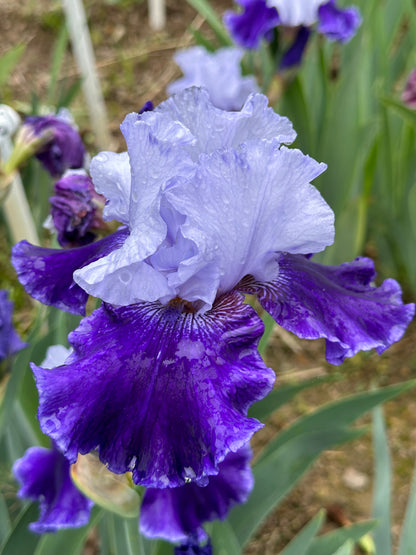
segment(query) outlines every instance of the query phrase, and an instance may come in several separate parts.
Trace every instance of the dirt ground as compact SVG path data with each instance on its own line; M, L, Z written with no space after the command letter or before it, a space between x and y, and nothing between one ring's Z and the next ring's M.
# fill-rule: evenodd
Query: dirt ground
M139 109L149 98L156 104L165 98L165 85L181 74L171 58L175 50L191 44L193 39L187 27L201 28L203 21L185 1L167 0L167 28L158 33L151 31L148 25L146 1L122 0L116 3L102 0L85 0L95 52L109 116L114 148L123 149L122 138L118 127L126 113ZM276 330L267 353L267 362L276 370L280 383L342 372L344 379L319 385L298 396L293 403L278 412L255 438L255 451L259 450L267 441L296 418L331 400L378 385L396 383L415 377L416 357L415 351L416 329L414 324L408 331L404 340L379 357L375 354L358 355L343 365L342 370L332 367L324 361L324 343L301 341L286 333ZM367 435L357 441L327 452L315 464L290 495L267 520L258 534L245 551L245 555L275 555L320 508L338 504L352 523L371 516L372 480L373 462L371 436ZM27 107L33 92L44 100L50 77L51 52L62 20L60 2L47 0L0 0L0 55L19 42L27 44L26 52L2 94L3 100L23 109ZM386 405L387 422L394 468L393 513L394 521L393 536L396 544L403 517L416 455L416 398L411 391ZM88 118L80 95L73 107L75 117L87 139L93 144L94 139L89 132ZM68 83L77 78L77 69L68 51L61 72L61 79ZM231 0L213 2L219 13L232 5ZM359 424L369 424L369 419L365 418Z

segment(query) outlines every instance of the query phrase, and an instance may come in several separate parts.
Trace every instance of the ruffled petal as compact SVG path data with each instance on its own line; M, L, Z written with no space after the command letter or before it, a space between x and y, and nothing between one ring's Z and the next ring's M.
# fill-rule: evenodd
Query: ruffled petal
M78 329L69 336L74 352L64 365L52 370L47 370L33 366L39 392L40 403L38 415L42 430L53 438L71 462L75 462L78 452L84 454L98 448L101 461L117 474L132 470L135 483L156 487L172 487L183 485L188 478L196 479L218 473L218 465L230 451L238 451L262 425L254 419L245 417L249 406L270 392L275 374L265 366L256 348L263 329L262 323L251 307L244 304L241 295L233 293L219 299L213 309L201 316L185 310L179 301L164 307L158 303L145 303L120 309L105 305L82 321Z
M194 482L185 485L181 487L160 489L154 488L148 488L145 493L141 508L140 519L140 531L146 536L152 538L162 538L172 542L185 542L190 535L200 543L208 537L202 527L203 523L216 519L224 519L232 506L246 501L253 487L253 477L249 463L252 453L248 445L233 453L229 453L219 466L219 473L215 476L211 476L207 485L202 486Z
M174 238L168 238L173 229L169 217L163 211L165 194L178 182L186 182L192 190L194 178L204 151L211 152L225 145L233 149L246 141L265 145L264 138L273 138L277 145L296 138L290 121L277 115L267 104L267 98L262 95L254 95L249 98L240 112L228 112L215 108L210 101L206 91L192 88L172 97L151 112L146 112L141 115L129 114L121 125L128 147L132 176L129 215L129 226L130 234L121 248L78 270L75 275L75 281L88 293L109 303L124 306L140 302L165 301L177 296L175 280L171 280L166 271L152 265L152 258L159 249L165 249L167 239L171 248L180 238L175 227ZM177 266L188 258L193 248L189 241L185 244L180 244L174 255L184 254L185 260L178 260ZM210 287L208 292L199 292L211 305L216 292ZM184 217L189 215L180 207L176 210ZM192 269L194 274L200 270L194 265ZM198 198L194 207L199 207L200 202ZM171 260L174 252L169 252ZM173 267L172 273L178 269Z
M83 526L88 523L91 508L93 503L76 488L70 477L70 465L63 455L54 447L50 449L39 447L31 447L26 452L24 456L16 461L13 467L13 472L16 478L21 484L18 494L21 498L39 501L40 509L40 517L37 521L28 525L31 530L38 533L54 532L60 529Z
M279 267L278 277L273 282L261 284L245 279L241 284L241 290L250 293L256 293L261 304L281 326L302 338L311 339L326 338L326 355L328 362L338 365L347 357L351 357L361 350L366 351L375 348L379 354L401 338L407 326L414 316L415 304L403 305L401 298L401 288L394 279L386 279L379 288L371 285L375 275L373 262L366 258L358 258L351 262L335 266L324 266L313 262L302 256L285 254L278 259Z
M235 43L249 49L258 49L261 39L267 36L270 31L279 24L279 17L277 11L272 7L268 7L265 0L238 0L238 3L245 9L241 12L237 13L229 11L224 14L224 23L233 39Z
M30 295L41 302L75 314L84 315L88 294L73 281L73 274L75 270L86 265L119 247L125 240L128 235L128 231L125 227L98 241L82 247L71 249L53 249L40 247L32 245L26 241L21 241L12 248L12 263L17 273L19 280Z
M208 154L219 148L236 148L243 143L252 140L269 140L273 139L285 144L290 144L296 139L296 133L289 119L276 113L268 104L268 98L261 94L250 95L241 110L236 112L231 112L218 109L210 101L208 92L204 89L192 87L169 98L158 106L153 112L148 112L142 115L150 125L158 119L160 111L175 121L180 121L195 138L195 142L187 148L193 160L197 161L201 154Z
M257 280L268 281L276 275L275 253L284 251L303 254L320 251L332 243L334 234L333 213L320 194L309 182L321 173L326 167L295 149L279 148L279 143L268 142L260 143L247 143L238 151L220 151L201 159L200 169L193 179L192 186L186 182L171 187L166 193L166 197L175 208L188 216L182 227L182 234L198 246L198 254L181 265L176 275L170 276L169 283L176 286L180 297L193 301L186 287L186 279L201 270L202 264L215 266L219 279L219 292L230 291L246 274L253 274ZM199 299L211 296L211 304L218 288L210 272L199 289Z

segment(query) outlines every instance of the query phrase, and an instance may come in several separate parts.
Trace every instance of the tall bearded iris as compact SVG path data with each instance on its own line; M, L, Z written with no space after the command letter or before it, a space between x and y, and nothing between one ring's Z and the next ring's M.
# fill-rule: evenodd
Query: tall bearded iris
M239 13L225 12L224 22L234 40L238 45L251 49L258 48L262 39L270 40L273 36L272 30L277 26L292 27L298 27L298 31L294 41L290 48L285 52L281 61L281 67L288 67L300 63L305 48L309 38L311 26L315 25L318 32L332 41L347 42L353 37L361 23L361 15L356 7L340 8L335 4L335 0L235 0L241 5L242 9Z
M400 338L414 311L414 305L402 305L398 284L387 279L380 288L373 287L374 269L370 260L361 258L337 267L324 267L309 259L334 241L334 214L311 182L326 166L283 144L295 140L291 123L273 112L263 95L251 95L240 112L226 112L212 106L205 91L193 87L167 100L153 111L128 115L122 125L128 153L101 153L92 160L91 171L96 190L108 199L103 218L119 220L123 224L116 233L82 248L56 251L19 243L14 250L14 265L25 288L39 300L80 314L90 293L105 302L69 336L73 352L63 365L51 370L33 366L40 397L39 418L43 432L51 436L72 463L80 453L98 450L101 460L115 473L131 471L135 483L158 488L178 486L217 474L224 457L242 448L261 424L247 415L248 406L268 393L274 380L273 372L265 366L256 349L264 326L254 310L244 302L244 293L257 294L260 302L281 325L305 338L327 338L327 359L335 364L363 349L383 350Z

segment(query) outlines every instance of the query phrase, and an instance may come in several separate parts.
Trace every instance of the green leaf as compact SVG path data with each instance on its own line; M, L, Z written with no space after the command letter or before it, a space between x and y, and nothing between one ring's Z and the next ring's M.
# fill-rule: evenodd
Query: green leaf
M373 426L374 462L375 466L373 490L373 504L372 515L379 523L373 534L377 555L391 555L392 551L390 506L391 504L391 463L385 426L383 415L381 407L377 407L373 412Z
M324 520L326 514L324 510L321 510L295 537L279 555L306 555L309 548L314 538L319 531Z
M77 555L81 553L86 539L92 527L94 527L99 521L103 515L103 511L98 507L93 507L89 523L85 526L75 529L61 530L52 534L44 534L41 539L33 555Z
M380 99L383 104L388 108L390 108L403 118L413 124L416 124L416 111L408 108L402 103L391 98L385 97L381 97Z
M30 554L35 553L35 549L41 538L41 536L32 532L28 529L28 525L38 519L39 515L39 511L37 503L31 503L22 511L17 520L9 535L6 539L0 550L0 555L5 555Z
M68 31L65 22L63 22L57 39L53 51L50 73L50 77L47 98L47 104L56 104L57 98L56 99L57 84L60 71L65 55L68 44Z
M204 17L207 22L211 27L222 45L224 46L233 44L231 39L223 25L219 17L218 17L208 1L206 0L187 0L188 3L199 13Z
M255 403L249 410L249 416L261 420L263 420L272 414L276 410L293 399L296 395L305 389L316 386L334 379L332 376L325 376L321 378L316 378L298 383L278 386L273 390L263 399Z
M293 487L298 480L310 466L320 453L334 445L355 439L362 435L363 430L326 429L300 434L274 449L267 457L255 464L253 469L255 484L252 492L247 502L243 505L233 508L230 513L229 522L233 528L240 545L244 545L256 530L266 516Z
M7 82L9 78L12 71L19 61L25 50L26 45L22 43L15 46L10 49L4 55L0 57L0 87L4 86Z
M353 554L354 544L355 543L350 540L338 549L337 550L333 555L351 555Z
M416 555L415 528L416 530L416 465L415 467L411 490L407 504L405 517L401 533L398 552L397 555Z
M368 521L366 522L362 522L345 527L329 533L314 539L310 548L307 553L307 555L332 555L348 541L357 542L364 536L374 529L377 523L374 521Z
M411 380L399 384L350 396L326 405L312 413L305 416L299 419L291 426L280 433L274 441L270 442L262 454L260 460L264 459L278 447L297 435L315 431L332 429L350 425L355 420L378 405L416 386L416 380Z
M0 545L2 544L10 532L11 527L10 522L9 515L6 502L4 496L0 491Z
M109 555L146 555L144 543L138 529L138 521L137 517L128 519L119 516L105 511L104 517L101 521L99 527L102 546L106 546L102 554Z
M206 526L207 530L212 542L213 552L216 555L241 555L241 547L232 528L227 520L222 522L217 520L213 522L210 527Z

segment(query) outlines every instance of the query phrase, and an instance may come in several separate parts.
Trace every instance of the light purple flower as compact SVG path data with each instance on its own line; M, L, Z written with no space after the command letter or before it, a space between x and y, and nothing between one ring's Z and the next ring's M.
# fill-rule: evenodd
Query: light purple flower
M90 164L95 188L108 199L103 218L119 220L125 226L112 236L82 248L56 251L20 243L14 250L13 261L24 287L44 302L80 312L89 294L106 301L69 336L74 352L62 366L49 370L33 366L40 397L39 418L42 430L53 438L72 463L81 454L97 449L101 459L114 473L132 472L134 482L151 487L175 487L217 475L223 460L246 444L261 424L247 415L248 407L270 391L274 377L259 356L256 348L264 326L252 308L243 302L243 293L254 293L279 324L304 338L327 338L327 359L336 364L360 350L383 350L401 337L414 312L414 305L402 305L399 285L388 279L379 288L372 285L374 270L371 262L364 258L336 267L326 267L309 260L309 254L320 252L334 240L334 215L311 182L326 166L283 144L294 140L295 134L289 121L272 112L264 95L251 95L239 113L215 109L204 90L194 88L178 93L150 112L128 115L122 125L129 154L100 153Z
M185 76L170 84L167 88L168 94L173 94L192 86L201 86L207 89L212 103L217 107L226 110L240 110L250 93L260 92L254 76L242 76L241 61L244 53L241 49L230 47L225 47L211 53L200 46L195 46L175 53L174 59L181 69Z
M0 290L0 361L12 355L28 345L22 341L17 334L13 326L12 318L13 308L13 302L8 300L8 292L5 290Z
M104 227L100 212L100 206L104 208L104 198L95 191L91 178L84 171L67 172L54 186L55 195L50 198L52 219L54 228L57 232L57 238L60 246L81 246L92 242L96 237L96 230Z
M84 161L85 149L81 138L66 114L59 115L37 116L27 117L24 123L24 128L31 132L36 136L41 136L45 134L50 134L50 138L46 142L42 148L36 155L47 171L54 177L59 177L64 174L66 170L73 168L77 169L82 167Z
M220 465L218 474L207 479L202 483L193 482L177 488L168 488L162 489L148 488L145 493L141 507L140 520L140 530L143 535L152 538L160 538L173 542L187 543L189 541L198 545L206 541L208 537L202 526L206 522L216 519L225 519L231 507L246 501L253 487L253 478L249 463L252 455L250 447L246 445L234 453L229 453Z
M407 79L405 87L402 94L402 101L407 107L412 109L416 109L416 69L413 69L410 73Z

